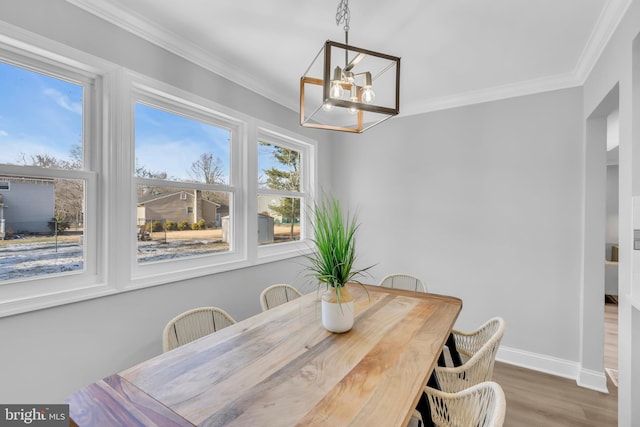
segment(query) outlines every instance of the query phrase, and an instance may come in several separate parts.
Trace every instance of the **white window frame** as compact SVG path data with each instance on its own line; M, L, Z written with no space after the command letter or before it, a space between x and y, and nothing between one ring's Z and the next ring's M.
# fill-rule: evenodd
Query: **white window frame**
M129 234L131 242L129 249L130 256L128 262L131 269L130 282L127 288L139 288L206 275L248 265L246 235L244 224L246 223L246 186L244 154L250 118L204 98L152 79L132 72L128 72L130 83L129 100L125 109L130 115L130 128L125 133L130 136L129 151L132 153L129 160L131 181L130 193L132 206L129 210L129 222L133 228ZM137 240L136 223L137 188L138 184L144 184L168 187L196 189L231 193L230 212L232 218L230 250L225 252L205 254L147 263L138 263L136 255ZM135 177L135 143L133 135L135 130L134 105L139 103L231 131L229 170L229 184L214 184L188 183L180 181L159 180Z
M301 214L301 241L257 247L257 142L259 138L302 151L303 194L306 206L312 203L316 183L317 141L259 120L178 88L130 71L109 62L0 21L0 56L3 61L83 86L83 138L84 170L58 170L30 166L0 165L3 174L34 177L79 179L85 182L86 199L84 244L85 271L29 278L0 284L0 317L11 315L173 282L299 256L309 252L307 214ZM135 186L144 179L134 177L135 166L133 104L144 99L173 107L196 119L232 129L230 184L217 186L214 191L227 191L233 193L233 243L229 252L183 258L178 261L138 265L135 255L137 242L136 208L137 204ZM162 181L163 186L185 187L182 182ZM203 184L190 184L189 188L211 189Z
M85 226L83 240L84 270L56 274L36 276L0 283L0 317L110 294L115 290L105 283L105 274L101 260L105 247L100 243L99 232L104 228L102 224L104 217L100 214L102 202L99 198L102 163L97 156L102 146L102 123L107 120L102 115L102 108L106 103L102 96L103 86L109 79L108 75L113 68L112 64L75 50L51 42L46 39L5 23L0 23L0 61L83 87L83 170L65 170L7 164L1 164L2 173L11 176L22 176L82 180L85 184Z
M252 244L256 249L257 262L269 262L302 255L310 252L310 229L308 209L313 205L314 196L316 193L317 145L316 141L264 122L257 122L256 138L252 142L252 147L255 151L255 161L253 181L253 218L257 216L257 198L261 195L272 195L282 197L296 197L301 199L300 228L300 240L262 245L258 245L257 238L257 221L254 220L256 231L250 235L255 236ZM257 153L259 140L265 142L298 151L301 157L300 168L300 192L263 189L258 188L258 176Z

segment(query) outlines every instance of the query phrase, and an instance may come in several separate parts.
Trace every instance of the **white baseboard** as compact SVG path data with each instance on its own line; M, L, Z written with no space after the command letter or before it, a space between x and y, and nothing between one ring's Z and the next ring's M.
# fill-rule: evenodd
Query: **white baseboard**
M601 372L585 369L581 369L577 379L577 383L579 386L595 390L604 393L608 393L608 389L606 385L607 380L605 372Z
M604 371L600 372L584 369L576 362L545 355L525 351L504 346L500 346L496 358L498 361L553 375L575 380L578 386L595 390L601 392L608 393L606 385L606 376Z

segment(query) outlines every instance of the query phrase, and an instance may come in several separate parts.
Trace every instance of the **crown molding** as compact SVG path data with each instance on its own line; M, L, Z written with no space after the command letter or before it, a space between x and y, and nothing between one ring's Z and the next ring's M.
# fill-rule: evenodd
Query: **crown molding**
M402 106L401 116L407 116L436 111L466 106L534 94L580 86L581 82L576 77L574 73L565 73L567 74L558 75L523 81L477 90L460 93L455 95L436 98L427 99L422 102Z
M407 116L465 106L515 97L574 87L583 85L614 33L632 2L632 0L609 0L599 15L597 22L580 56L577 64L572 72L478 90L466 92L446 97L427 99L421 102L403 106L401 116Z
M604 7L575 67L572 72L457 94L450 96L429 99L402 106L401 116L407 116L527 95L583 85L628 8L633 0L609 0ZM148 19L125 8L104 2L98 2L94 0L65 0L68 2L131 33L202 67L291 110L297 111L298 105L269 87L252 75L232 64L215 57L192 42L170 31L160 28Z
M577 79L583 84L593 69L597 61L602 54L604 50L631 4L633 0L609 0L603 9L593 30L582 52L574 71Z
M66 0L67 2L96 16L164 49L181 57L251 91L295 111L299 106L291 104L290 100L283 97L277 92L264 87L263 83L254 76L239 67L215 57L210 53L188 40L168 30L159 27L152 21L126 8L101 1L89 0Z
M105 60L50 39L1 20L0 21L0 47L7 51L29 56L34 57L41 61L45 58L49 63L59 67L70 67L71 70L76 72L80 70L90 76L104 74L117 69L117 65Z

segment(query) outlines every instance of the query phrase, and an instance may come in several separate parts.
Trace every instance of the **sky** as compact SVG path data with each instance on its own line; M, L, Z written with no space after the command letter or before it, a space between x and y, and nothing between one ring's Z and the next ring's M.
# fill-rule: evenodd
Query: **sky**
M167 172L169 179L184 180L192 180L191 165L199 159L203 153L212 153L215 158L219 158L225 183L229 183L230 142L231 132L225 129L167 112L139 103L135 105L135 154L137 167L143 166L150 172Z
M32 156L46 154L61 160L71 160L71 149L82 143L82 110L83 90L82 86L0 62L0 164L30 164ZM135 149L136 167L142 167L151 172L166 172L170 179L187 181L193 179L190 166L205 153L211 153L220 159L224 183L229 183L230 148L231 134L229 130L145 105L138 102L135 106ZM284 168L273 159L272 150L267 147L258 147L260 175L264 175L261 170L274 166Z
M82 143L82 87L19 68L0 62L0 163L24 164L23 157L29 163L33 154L48 154L57 158L69 160L72 146Z

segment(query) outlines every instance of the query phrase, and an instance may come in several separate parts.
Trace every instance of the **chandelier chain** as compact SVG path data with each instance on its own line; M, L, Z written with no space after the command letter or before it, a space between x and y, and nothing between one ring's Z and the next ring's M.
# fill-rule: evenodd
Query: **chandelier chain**
M341 25L339 24L344 23L344 31L347 32L349 31L350 15L350 11L348 3L348 0L341 0L338 6L336 14L336 25Z

